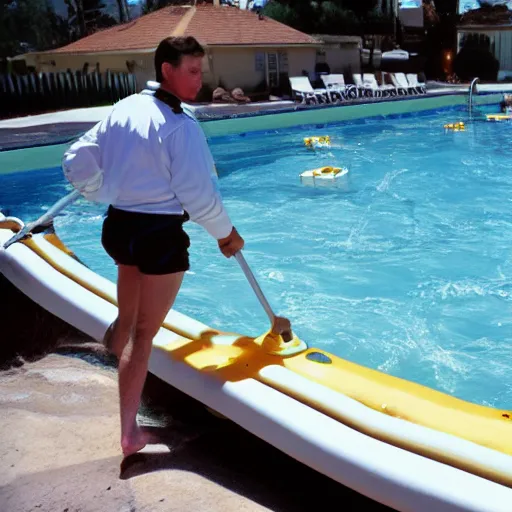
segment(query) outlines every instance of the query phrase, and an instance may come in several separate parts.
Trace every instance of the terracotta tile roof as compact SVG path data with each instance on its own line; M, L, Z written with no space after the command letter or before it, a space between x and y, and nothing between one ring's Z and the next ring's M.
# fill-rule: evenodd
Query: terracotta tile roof
M216 7L205 5L198 7L196 13L189 24L186 35L192 35L207 45L224 45L285 44L315 44L319 42L308 35L269 18L264 17L260 20L256 13L232 7Z
M319 41L306 34L268 18L259 19L256 13L232 7L216 7L212 5L201 5L196 7L192 17L185 25L184 35L196 37L201 43L211 45L284 45L319 44ZM156 48L159 42L164 38L171 35L191 7L183 6L166 7L125 24L102 30L63 47L46 52L49 53L83 53L139 50Z

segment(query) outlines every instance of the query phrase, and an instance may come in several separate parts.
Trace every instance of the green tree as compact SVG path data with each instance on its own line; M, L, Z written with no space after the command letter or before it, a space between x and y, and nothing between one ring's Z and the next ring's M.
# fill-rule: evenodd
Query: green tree
M372 12L372 21L376 20L377 16L374 13L378 0L274 0L267 3L262 11L264 15L307 33L340 34L358 34Z
M295 9L290 6L283 3L277 2L269 2L264 8L262 14L280 22L291 27L296 28L300 27L300 21L299 16Z
M0 57L10 57L31 51L42 51L65 44L68 40L67 22L57 15L49 1L33 0L3 0L0 4L0 42Z
M101 0L65 0L68 10L68 18L73 39L80 38L91 34L102 28L106 28L117 24L115 18L103 12L105 5Z
M342 2L330 1L324 1L319 5L318 22L315 32L323 34L358 34L360 31L361 23L357 15L351 10L343 8L339 4Z
M262 14L301 31L308 33L314 32L317 23L316 16L318 12L318 7L321 2L314 2L310 0L274 0L266 4L262 11Z
M354 12L358 18L362 18L370 12L374 10L377 4L377 0L339 0L335 2L344 9Z

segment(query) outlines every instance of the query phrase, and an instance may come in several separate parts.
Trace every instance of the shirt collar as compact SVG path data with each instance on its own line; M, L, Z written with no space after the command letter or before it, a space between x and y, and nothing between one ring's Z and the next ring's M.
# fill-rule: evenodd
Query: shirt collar
M152 81L148 81L146 84L147 89L153 92L155 97L161 101L165 103L171 108L174 113L178 114L183 113L183 109L181 104L181 100L173 94L161 88L160 83Z

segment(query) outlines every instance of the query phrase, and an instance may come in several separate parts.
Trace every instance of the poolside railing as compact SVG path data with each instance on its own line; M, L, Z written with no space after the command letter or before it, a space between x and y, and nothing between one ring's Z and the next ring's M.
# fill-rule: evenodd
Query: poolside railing
M11 73L0 73L0 118L7 118L22 115L28 115L59 110L66 108L78 108L111 104L138 91L135 75L123 72L112 72L108 70L102 73L95 71L88 73L69 70L65 72L38 72L22 75Z

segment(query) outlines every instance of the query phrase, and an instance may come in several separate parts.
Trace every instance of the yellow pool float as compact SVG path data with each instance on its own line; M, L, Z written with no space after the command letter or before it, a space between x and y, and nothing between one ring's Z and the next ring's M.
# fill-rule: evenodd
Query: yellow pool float
M458 122L454 123L445 124L443 128L447 130L460 131L465 131L465 126L464 122Z
M496 122L508 120L512 120L512 115L510 114L487 114L486 117L488 121L492 121Z
M311 149L313 149L325 147L331 147L331 143L330 136L313 136L311 137L307 137L303 139L304 141L305 146Z
M341 171L342 173L342 168L335 167L329 166L325 166L327 167L323 167L316 169L312 170L312 175L315 176L320 177L318 176L327 177L325 176L333 177L337 176Z
M300 174L301 182L307 185L333 185L341 178L342 178L348 174L348 168L329 166L325 166L318 168L305 171Z

